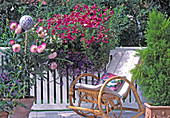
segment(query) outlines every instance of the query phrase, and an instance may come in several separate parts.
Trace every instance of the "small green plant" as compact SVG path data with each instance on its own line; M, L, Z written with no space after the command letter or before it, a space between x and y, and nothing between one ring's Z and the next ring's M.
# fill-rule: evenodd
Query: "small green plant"
M0 67L0 108L0 112L8 112L11 116L14 111L14 106L15 108L18 104L18 106L22 106L28 108L22 103L16 101L23 96L22 90L26 87L21 84L23 83L21 83L19 78L18 78L20 74L20 70L18 73L11 72L7 72L6 70L1 69L3 67Z
M144 50L139 50L139 53L143 62L143 64L139 66L136 66L136 68L132 70L133 75L138 75L137 79L139 80L139 84L144 92L144 95L153 105L170 106L170 79L169 80L170 73L169 75L170 69L170 34L170 23L169 19L165 18L165 16L160 12L158 12L154 10L149 15L149 19L147 28L145 33L147 45L147 48Z

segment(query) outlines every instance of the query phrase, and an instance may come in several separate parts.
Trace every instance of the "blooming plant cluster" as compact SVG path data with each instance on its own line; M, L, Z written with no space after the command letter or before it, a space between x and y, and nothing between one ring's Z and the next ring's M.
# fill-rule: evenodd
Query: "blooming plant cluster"
M4 73L2 69L0 69L0 94L1 92L0 97L1 98L9 97L13 99L17 97L21 97L22 96L20 92L23 90L23 84L21 83L19 78L15 78L14 76L11 76L11 74L4 71Z
M49 19L39 19L37 24L35 26L35 31L38 35L38 38L43 39L47 43L47 47L49 46L52 52L53 53L49 55L55 54L57 58L49 58L51 65L51 69L57 69L64 74L66 73L66 69L70 69L68 70L69 75L77 75L78 71L90 72L97 71L104 69L108 61L109 56L108 55L110 51L114 46L115 43L113 29L111 28L112 24L112 19L114 18L114 14L113 10L110 10L106 8L99 8L96 4L93 6L79 5L79 4L75 6L73 11L69 14L60 15L60 14L55 15ZM62 59L69 60L67 61L59 60L58 58ZM83 66L87 66L86 68Z
M105 7L106 8L99 8L96 4L92 6L80 5L78 3L70 14L65 14L63 15L59 14L55 15L49 19L38 19L38 21L32 29L27 32L28 34L27 41L26 43L25 36L25 32L22 32L22 29L18 23L14 22L10 24L10 28L14 33L14 38L10 40L10 45L12 49L7 49L6 52L7 55L6 58L8 62L6 66L6 69L18 72L20 69L22 74L21 73L22 82L25 81L30 88L33 85L29 83L34 83L34 79L30 77L31 73L33 75L37 74L41 75L38 77L43 77L43 72L49 69L53 72L53 70L58 69L58 72L64 76L67 74L71 76L76 76L84 72L88 72L92 73L96 71L101 71L105 70L106 65L109 60L109 54L110 50L114 48L116 40L114 38L114 32L112 27L113 23L112 21L114 18L114 12Z
M60 15L58 14L51 18L45 21L44 24L49 24L46 26L44 25L44 27L47 31L48 33L49 29L52 33L54 39L56 35L61 39L63 43L69 43L78 40L87 48L94 42L99 42L108 43L109 38L113 38L107 35L111 34L110 33L109 30L110 30L108 26L109 26L109 20L114 14L113 10L111 10L111 11L106 8L102 10L102 9L97 7L97 5L92 6L92 7L84 5L85 6L82 6L78 5L74 7L74 11L72 11L70 15ZM39 30L43 28L39 26L37 34L38 33L40 37L44 37L45 35L43 31L41 30L40 34L39 31ZM42 21L43 23L43 19L39 19L40 24Z

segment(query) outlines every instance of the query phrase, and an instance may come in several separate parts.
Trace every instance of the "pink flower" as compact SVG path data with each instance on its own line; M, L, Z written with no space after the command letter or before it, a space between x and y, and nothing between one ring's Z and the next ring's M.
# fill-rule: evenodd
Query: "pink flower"
M114 11L112 10L111 9L110 14L113 13L111 14L115 15Z
M75 5L74 10L77 10L77 7Z
M80 11L84 10L82 9L84 8L80 7Z
M98 8L97 7L97 5L95 3L93 7L92 5L92 9Z
M20 34L22 31L22 26L21 28L20 23L17 28L15 30L15 34Z
M30 52L35 53L37 52L37 46L36 45L32 45L30 48Z
M42 32L38 34L38 37L43 38L44 38L45 34L46 33Z
M55 52L49 55L48 56L49 59L54 59L57 55L57 53Z
M12 45L12 48L14 52L19 52L21 50L21 46L19 44L16 44Z
M101 12L99 16L102 17L102 13Z
M68 53L69 54L71 54L70 50Z
M17 27L17 23L16 22L12 22L10 25L10 29L13 30L15 30Z
M69 41L65 40L64 43L67 43Z
M16 42L14 40L10 40L10 44L12 45Z
M42 43L42 44L44 47L45 49L46 47L46 43Z
M107 20L107 17L104 17L104 20Z
M57 68L57 63L56 62L52 62L50 66L51 69L53 70Z
M40 32L40 35L43 30L43 27L39 27L36 32L37 32L38 35Z
M46 44L44 43L42 44L37 48L37 52L40 53L44 51L46 47Z
M42 22L44 20L42 19L38 19L38 22Z

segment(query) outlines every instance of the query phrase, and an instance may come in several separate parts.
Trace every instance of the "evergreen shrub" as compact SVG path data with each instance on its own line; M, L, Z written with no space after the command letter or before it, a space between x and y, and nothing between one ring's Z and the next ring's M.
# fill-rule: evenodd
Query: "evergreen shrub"
M149 14L149 18L148 25L146 29L145 36L146 36L147 48L143 50L139 50L139 54L141 57L142 62L143 60L143 64L141 65L136 66L136 68L132 70L133 75L137 75L136 79L137 79L141 88L144 92L144 96L146 96L147 100L153 104L153 105L166 106L170 106L170 72L170 44L170 18L168 19L161 13L154 10Z

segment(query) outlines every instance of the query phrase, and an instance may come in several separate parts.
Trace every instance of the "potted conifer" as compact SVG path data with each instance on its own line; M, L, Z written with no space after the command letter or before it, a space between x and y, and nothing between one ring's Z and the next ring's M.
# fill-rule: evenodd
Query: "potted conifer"
M150 103L145 103L143 104L147 107L146 108L145 118L169 118L170 116L170 85L169 73L170 69L170 62L169 58L170 50L169 51L170 43L170 22L162 13L155 10L153 10L149 15L149 19L147 28L145 33L147 45L147 48L143 50L138 50L140 55L143 62L143 64L139 66L138 64L135 69L132 70L133 75L137 75L139 76L135 79L138 79L139 84L144 93L144 95Z

